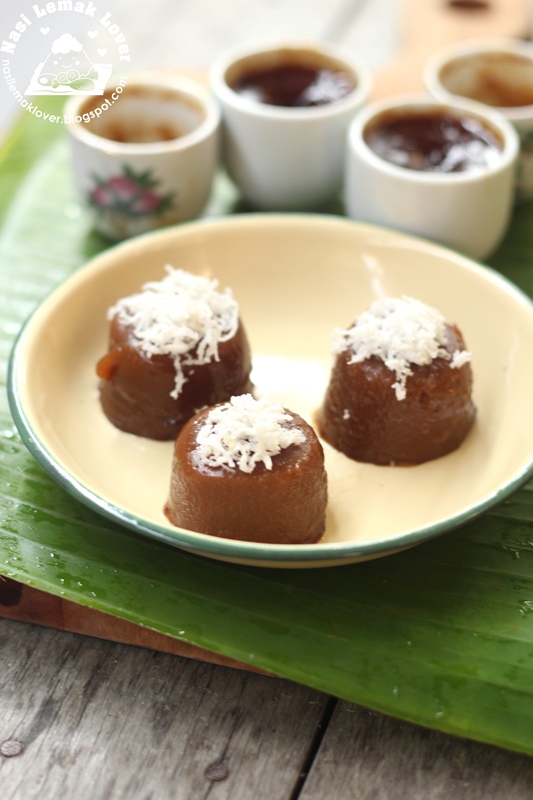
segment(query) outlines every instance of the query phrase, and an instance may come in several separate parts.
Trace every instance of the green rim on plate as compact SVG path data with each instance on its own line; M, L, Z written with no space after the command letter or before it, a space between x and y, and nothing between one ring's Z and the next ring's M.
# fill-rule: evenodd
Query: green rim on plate
M37 460L56 481L76 498L98 512L130 529L160 541L214 557L267 566L327 566L380 556L413 546L457 527L477 517L501 502L526 482L533 473L533 443L529 450L526 462L514 469L492 490L443 518L436 514L435 521L392 535L381 536L373 531L372 540L352 541L325 541L310 545L271 545L214 537L160 524L114 502L79 479L54 454L33 423L24 402L21 388L32 379L24 362L28 339L34 339L38 347L44 335L43 326L53 322L54 304L59 307L72 283L75 291L90 294L90 282L101 281L101 275L114 270L116 264L128 263L142 251L144 261L154 252L161 253L191 236L201 244L193 246L202 251L211 237L234 238L264 235L267 249L270 236L274 242L279 230L289 237L291 259L296 257L298 242L304 240L309 229L328 237L350 233L354 238L354 262L358 237L366 248L375 247L378 254L398 247L398 253L422 250L427 263L423 268L432 271L431 258L447 261L450 273L453 267L474 274L479 283L489 282L520 308L526 308L528 316L533 320L533 304L528 297L495 271L476 264L450 251L408 236L390 233L379 228L336 218L305 214L247 214L220 220L205 220L189 223L178 228L147 234L117 246L92 260L48 297L43 307L52 306L41 322L40 309L25 323L11 354L8 378L8 395L12 413L22 439ZM417 492L419 475L411 470L413 478L411 490ZM381 468L385 484L395 468ZM87 368L94 372L92 361ZM513 429L514 436L522 435Z

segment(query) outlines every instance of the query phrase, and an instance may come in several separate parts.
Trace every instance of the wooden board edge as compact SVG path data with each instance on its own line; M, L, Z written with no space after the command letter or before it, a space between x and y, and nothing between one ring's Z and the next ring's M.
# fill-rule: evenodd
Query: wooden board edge
M70 632L158 651L218 665L272 676L271 674L240 661L218 654L151 629L37 589L6 577L0 575L0 617L13 620L40 625Z

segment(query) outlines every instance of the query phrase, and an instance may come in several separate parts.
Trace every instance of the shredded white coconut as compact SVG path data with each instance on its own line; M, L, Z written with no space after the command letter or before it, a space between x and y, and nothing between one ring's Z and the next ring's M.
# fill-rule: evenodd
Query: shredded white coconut
M207 415L204 423L197 434L198 449L201 459L207 466L237 468L246 473L251 473L259 462L263 463L268 470L272 469L272 459L284 449L293 444L301 444L306 438L301 430L286 425L292 418L281 405L264 399L256 400L249 394L232 397L230 401L222 405L214 407Z
M352 353L349 363L359 363L373 356L380 357L389 370L395 372L396 381L393 385L398 401L406 398L406 381L408 376L413 374L410 364L425 365L438 357L449 360L451 368L459 368L471 360L471 354L465 350L456 350L451 356L446 349L446 323L444 317L436 310L412 298L406 296L399 298L382 298L373 303L370 308L359 316L352 327L346 330L336 329L333 334L332 350L335 355L351 349Z
M230 290L218 291L218 282L166 265L167 275L162 281L143 284L141 292L121 299L108 311L108 319L113 319L117 315L122 323L131 327L140 349L148 356L164 354L173 357L176 371L175 387L171 394L174 399L178 397L186 380L183 370L183 365L199 365L219 360L218 344L232 338L237 332L239 321L239 310Z

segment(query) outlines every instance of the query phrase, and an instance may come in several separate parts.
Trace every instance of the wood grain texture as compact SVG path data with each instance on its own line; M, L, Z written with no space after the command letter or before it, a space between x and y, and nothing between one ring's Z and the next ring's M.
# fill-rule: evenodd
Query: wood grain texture
M290 797L328 701L324 695L285 681L193 661L169 655L1 619L0 624L1 671L0 676L0 746L7 741L24 745L18 757L0 757L0 783L3 800L56 800L69 797L76 800L197 799L266 800Z
M530 800L533 795L533 758L429 730L366 710L341 701L336 708L299 800L321 800L335 797L344 800Z
M266 674L254 667L150 629L36 589L13 580L0 576L0 617L37 624L126 644L132 644L138 646L230 667Z

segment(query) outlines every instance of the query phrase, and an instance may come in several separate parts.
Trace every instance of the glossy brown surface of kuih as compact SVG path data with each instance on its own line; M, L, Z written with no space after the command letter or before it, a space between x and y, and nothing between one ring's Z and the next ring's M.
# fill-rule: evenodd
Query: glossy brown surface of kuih
M178 397L172 398L176 374L173 358L167 355L154 355L150 357L140 349L131 328L122 324L116 316L111 322L109 352L98 362L97 373L100 378L100 400L103 411L112 424L123 431L153 439L166 440L175 438L185 422L202 407L229 400L231 396L249 392L252 387L249 377L251 366L250 349L244 328L240 325L234 337L219 344L219 360L213 360L206 364L182 366L186 381Z
M397 464L417 464L438 458L458 448L473 425L476 412L471 396L472 384L472 371L469 363L454 369L445 358L437 358L427 365L411 365L414 374L407 378L405 399L398 401L393 386L396 380L395 373L387 368L381 359L374 356L360 363L348 364L353 353L348 349L337 356L323 406L318 415L319 428L322 436L334 447L353 459L380 465ZM455 326L447 325L447 349L450 354L465 347L461 334Z
M218 537L278 544L303 544L316 542L324 533L327 487L323 449L313 429L299 416L291 413L290 426L300 428L306 439L300 444L293 444L273 457L272 470L267 469L263 463L258 463L250 474L233 468L208 466L201 460L196 437L210 409L206 408L186 424L175 442L169 499L165 511L170 521L177 526Z

